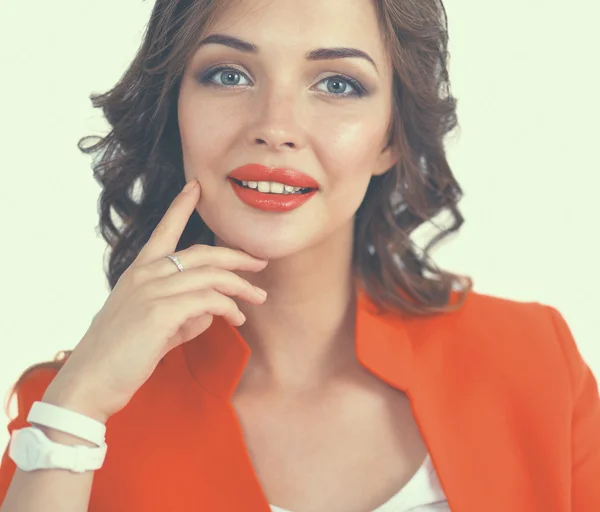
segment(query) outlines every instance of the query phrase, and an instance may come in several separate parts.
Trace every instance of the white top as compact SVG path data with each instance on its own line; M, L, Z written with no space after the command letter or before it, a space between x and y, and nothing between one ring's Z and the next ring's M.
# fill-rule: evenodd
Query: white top
M427 455L424 462L413 476L400 491L389 500L374 510L374 512L450 512L450 509L429 455ZM271 505L272 512L290 512L290 511Z

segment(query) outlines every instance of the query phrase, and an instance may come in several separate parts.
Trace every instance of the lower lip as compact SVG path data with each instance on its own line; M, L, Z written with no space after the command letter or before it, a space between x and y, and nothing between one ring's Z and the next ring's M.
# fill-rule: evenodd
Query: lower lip
M243 202L252 207L260 210L272 212L285 212L293 210L301 206L317 193L316 189L304 194L275 194L259 192L255 189L244 187L240 185L232 179L229 180L234 191Z

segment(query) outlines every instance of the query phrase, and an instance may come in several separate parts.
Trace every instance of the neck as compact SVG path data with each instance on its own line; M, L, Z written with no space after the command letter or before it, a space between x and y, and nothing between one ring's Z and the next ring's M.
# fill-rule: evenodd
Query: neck
M289 389L302 389L322 382L354 358L355 280L352 267L352 229L348 229L346 233L330 237L322 245L292 256L270 261L265 270L258 273L240 273L244 278L267 291L268 297L264 304L257 306L241 301L237 301L247 320L238 330L251 349L251 356L239 387L266 385Z

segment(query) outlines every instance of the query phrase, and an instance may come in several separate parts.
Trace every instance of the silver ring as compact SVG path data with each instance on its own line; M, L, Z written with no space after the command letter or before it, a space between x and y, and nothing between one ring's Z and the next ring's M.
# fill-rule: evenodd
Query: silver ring
M177 256L169 254L165 256L165 257L171 260L177 267L179 272L183 272L184 270L184 268L180 262Z

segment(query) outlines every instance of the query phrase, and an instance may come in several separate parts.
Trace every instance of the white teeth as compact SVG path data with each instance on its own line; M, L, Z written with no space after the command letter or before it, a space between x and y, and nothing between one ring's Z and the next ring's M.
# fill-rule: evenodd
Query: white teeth
M275 182L271 182L270 187L270 191L271 193L282 194L284 191L284 185L280 183Z
M258 183L258 187L257 187L259 192L267 193L270 192L270 182L264 181L259 181Z
M277 182L263 181L255 182L257 181L248 181L242 180L241 182L243 186L254 189L256 189L260 192L266 193L281 194L292 194L300 192L304 188L300 187L295 187Z

